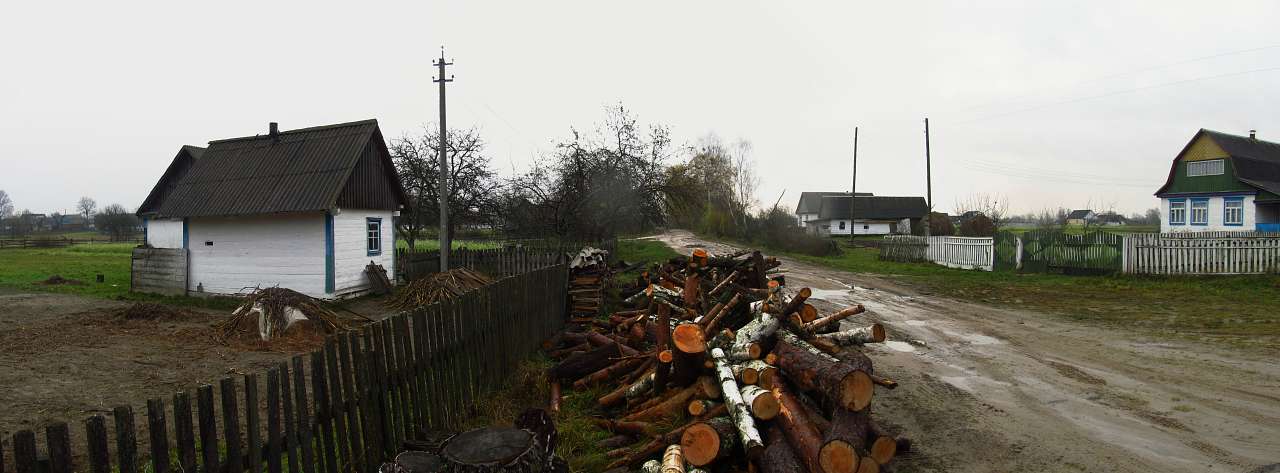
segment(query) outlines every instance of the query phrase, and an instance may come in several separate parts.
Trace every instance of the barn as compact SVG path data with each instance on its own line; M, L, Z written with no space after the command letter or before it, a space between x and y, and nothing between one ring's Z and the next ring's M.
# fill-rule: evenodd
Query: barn
M257 286L286 287L311 296L330 299L358 295L371 289L364 269L370 262L384 267L394 282L394 220L407 200L376 119L283 131L271 122L267 134L210 141L206 147L182 146L136 213L143 219L145 245L154 248L186 248L186 293L232 294Z

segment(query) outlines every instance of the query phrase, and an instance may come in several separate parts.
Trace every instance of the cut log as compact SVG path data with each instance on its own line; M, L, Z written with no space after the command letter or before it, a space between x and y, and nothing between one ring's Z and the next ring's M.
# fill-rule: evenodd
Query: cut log
M637 383L647 378L649 383L652 383L653 369L643 367L641 369L629 376L627 382L621 383L618 388L602 397L598 400L599 405L603 407L613 407L621 404L627 399L626 395L629 389ZM654 366L651 362L644 366Z
M574 388L578 390L584 390L593 385L602 383L628 373L638 368L647 361L642 358L633 358L616 362L599 370L581 378L574 383Z
M634 352L634 350L617 343L610 341L609 345L599 346L585 353L570 355L548 370L548 375L553 379L561 381L573 381L605 368L615 363L615 358L629 354L619 348L625 348Z
M691 354L705 353L707 347L703 328L695 323L683 323L676 326L672 333L672 344L680 352Z
M732 421L727 417L719 417L696 423L685 430L681 438L680 443L687 462L695 466L706 466L718 460L729 456L734 447L736 434Z
M859 463L857 473L879 473L881 470L879 464L873 461L864 461Z
M409 473L434 473L440 471L445 465L443 460L437 455L422 451L405 451L396 456L393 463L398 469L393 471ZM383 468L385 469L388 465L384 463Z
M592 345L584 340L582 343L565 348L554 350L548 353L548 356L554 359L560 359L568 356L576 352L580 352L584 353L592 349Z
M759 379L759 371L754 367L749 365L749 363L741 363L732 366L736 378L741 384L748 385L753 385L757 383ZM756 362L761 360L752 360Z
M886 464L895 456L900 452L907 452L910 448L910 440L905 438L896 438L881 429L874 423L869 422L867 426L867 436L871 442L868 448L870 457L881 465Z
M822 357L788 343L778 343L775 348L775 352L778 356L778 365L785 376L803 390L820 392L828 399L846 409L857 411L865 409L870 403L873 393L873 384L868 373L871 361L867 358L865 365L848 360L844 362L836 361L829 357Z
M664 349L656 355L656 365L653 382L653 388L655 395L662 395L665 391L667 385L669 381L670 374L674 357L671 350ZM664 345L658 345L660 348Z
M629 400L641 397L651 390L655 375L652 373L644 376L630 386L625 392L624 397Z
M661 473L686 473L685 466L685 457L680 444L672 444L664 451L662 464Z
M596 443L598 447L604 449L615 449L625 447L636 442L636 437L630 435L620 434L602 440Z
M753 378L753 382L749 382L745 384L756 384L766 389L770 389L777 371L776 367L770 365L765 361L756 359L745 362L735 366L735 371L739 376L740 381L744 375Z
M776 331L780 326L780 319L774 315L766 312L756 313L755 318L735 332L735 344L754 343L760 344L771 338Z
M763 348L761 344L755 342L739 343L734 342L729 348L726 355L730 361L740 362L758 359L763 355Z
M717 348L712 350L712 359L715 360L717 376L725 403L732 415L742 448L750 460L758 458L763 450L763 443L748 407L742 398L740 390L729 367L729 362L723 350Z
M857 412L840 409L835 409L832 416L830 429L826 434L819 453L821 463L827 471L856 472L860 462L865 460L867 439L866 437L869 419L869 410Z
M634 450L624 458L617 460L610 464L607 468L614 468L622 466L635 464L646 458L659 454L667 445L678 442L686 429L695 424L703 419L698 419L681 426L653 439L651 442L639 448ZM728 414L727 406L721 405L709 411L704 418L712 418Z
M772 391L753 385L750 385L741 387L741 394L744 402L748 407L754 417L761 420L766 421L773 419L779 412L779 403Z
M531 473L545 471L553 453L537 441L537 437L527 430L505 427L491 427L460 433L446 440L442 446L440 456L446 465L445 471L485 473L494 472Z
M621 421L596 418L591 418L592 422L603 429L618 434L623 434L646 437L654 435L656 431L655 427L650 422L634 421Z
M694 399L688 404L687 411L690 415L696 417L701 416L715 407L720 405L720 403L712 400L704 399Z
M818 312L815 306L810 304L806 303L798 313L800 315L800 319L802 323L806 323L814 321L818 318Z
M769 430L767 435L768 443L761 458L758 462L759 468L762 473L793 473L803 471L805 468L788 442L780 427L775 423Z
M804 324L804 329L807 333L812 334L816 333L823 328L840 321L853 315L860 314L866 310L860 303L842 310L836 313Z
M557 381L552 381L550 384L550 394L549 411L556 413L560 412L561 394L561 384Z
M822 439L817 429L806 413L803 407L786 386L786 383L777 383L772 390L780 406L778 414L775 421L781 428L788 441L801 461L811 473L825 473L821 468L819 458L819 450L822 443Z
M898 383L891 379L878 376L872 374L871 377L873 383L891 390L895 389L898 385Z
M803 287L798 292L787 304L779 314L784 317L794 313L800 312L805 304L805 302L811 295L811 289L807 287Z
M667 418L676 417L687 408L687 403L698 391L697 386L689 386L666 398L656 397L661 402L627 416L622 420L629 421L649 421Z
M739 270L735 270L719 282L708 294L710 296L716 296L724 290L731 283L737 280L740 274Z
M729 313L733 311L741 300L741 294L734 294L732 298L717 312L712 316L708 317L703 325L705 333L716 333L725 316Z
M830 341L836 345L843 347L862 345L868 343L879 343L884 341L886 336L884 327L880 323L875 323L865 327L860 327L832 333L815 335L813 339Z
M684 289L682 293L684 306L686 310L696 311L699 303L700 293L700 287L701 277L696 273L692 273L685 278L685 282Z

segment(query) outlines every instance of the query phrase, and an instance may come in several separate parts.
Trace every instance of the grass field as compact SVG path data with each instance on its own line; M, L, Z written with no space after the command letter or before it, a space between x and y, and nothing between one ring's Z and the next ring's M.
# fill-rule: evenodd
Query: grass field
M500 241L488 240L454 240L450 242L451 248L456 249L468 248L473 250L502 248L502 244ZM439 241L434 238L429 240L416 240L414 246L417 251L429 251L438 250L440 247ZM402 239L397 239L396 245L398 249L405 249L409 247L408 242Z
M896 280L953 298L1042 311L1080 320L1140 329L1161 334L1183 337L1200 337L1246 347L1280 349L1280 275L1169 277L1125 275L1091 276L1070 276L1054 274L1023 274L1007 271L988 272L953 269L930 263L901 263L878 260L878 250L869 248L846 248L842 255L835 257L817 257L774 251L791 258L841 270L890 276Z
M129 292L131 253L136 244L130 243L94 243L58 248L36 249L10 249L0 250L0 287L23 291L67 293L112 299L161 302L171 304L224 309L233 307L238 303L232 298L205 298L164 296ZM77 284L48 285L40 283L55 275L82 282ZM104 275L104 283L96 283L97 274Z

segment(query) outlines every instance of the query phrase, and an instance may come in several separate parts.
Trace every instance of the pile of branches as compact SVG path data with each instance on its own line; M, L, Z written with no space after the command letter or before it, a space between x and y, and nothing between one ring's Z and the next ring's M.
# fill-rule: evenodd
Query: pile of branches
M299 313L326 333L334 333L348 328L347 324L323 301L287 288L275 287L257 287L244 296L244 303L234 310L231 317L218 328L222 340L226 340L249 327L257 327L261 331L271 334L283 334L290 324L291 313ZM260 309L269 327L260 327L254 309Z
M545 345L556 364L547 371L552 390L552 410L557 409L562 385L583 391L597 385L613 387L596 401L609 417L596 419L597 424L615 435L602 442L618 471L633 467L655 472L732 471L843 473L878 471L899 452L910 448L910 442L882 430L871 418L871 402L876 386L892 390L897 383L876 374L871 361L859 348L862 344L883 342L886 334L880 324L852 324L842 331L840 323L865 312L860 303L823 316L807 301L811 289L789 290L776 269L781 263L756 251L714 257L697 249L691 257L677 257L642 274L627 302L635 308L610 314L607 322L579 325L557 335Z
M412 281L397 291L387 302L387 306L399 310L411 310L443 300L453 298L493 282L491 278L479 272L466 268L458 268L432 274Z

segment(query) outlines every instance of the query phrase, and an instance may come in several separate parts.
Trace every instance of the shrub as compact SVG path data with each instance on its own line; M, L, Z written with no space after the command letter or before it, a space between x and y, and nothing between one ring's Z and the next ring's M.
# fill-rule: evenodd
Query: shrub
M963 222L960 227L960 235L968 237L990 237L995 235L996 228L992 220L984 215L978 215Z
M930 214L929 225L929 234L933 236L951 236L955 234L955 229L948 215L944 213L934 212ZM920 236L924 235L923 219L916 222L911 232L915 235Z

